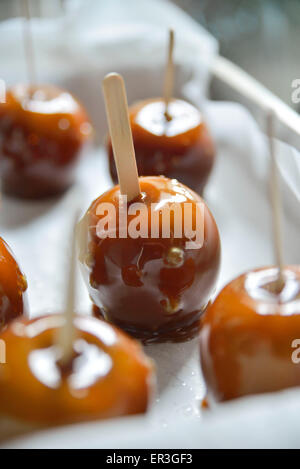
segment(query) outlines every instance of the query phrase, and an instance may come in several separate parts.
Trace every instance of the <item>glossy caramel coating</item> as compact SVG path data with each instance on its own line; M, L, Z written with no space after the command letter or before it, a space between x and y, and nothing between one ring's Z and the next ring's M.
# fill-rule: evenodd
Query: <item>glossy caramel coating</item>
M85 110L71 94L59 88L50 85L36 86L17 85L6 92L6 103L0 104L0 174L2 182L2 190L6 193L16 197L36 199L54 196L59 194L69 188L74 181L76 167L84 145L91 133L91 128Z
M25 276L21 272L17 263L11 251L8 246L2 238L0 238L0 329L13 319L20 316L26 312L26 305L25 292L27 288L27 284Z
M261 268L242 275L230 282L220 293L203 316L200 334L200 348L202 369L207 386L209 402L224 401L247 395L260 393L277 391L282 389L300 385L300 365L293 362L292 355L295 350L292 345L293 339L300 339L300 266L289 266L284 269L285 285L280 294L276 292L276 281L278 270L273 267Z
M214 163L215 155L214 145L206 125L203 121L200 111L190 104L178 99L172 100L169 106L169 113L172 120L167 120L164 114L166 105L162 99L154 99L140 102L130 108L130 118L138 171L141 176L156 175L164 175L172 179L177 179L201 195L209 177ZM115 184L118 182L110 139L108 145L108 150L111 176Z
M101 419L146 412L152 392L153 378L153 365L144 354L139 344L109 324L89 316L75 316L76 337L74 343L74 358L68 369L62 369L59 364L60 350L56 342L59 327L63 324L64 318L60 315L52 315L29 320L22 319L13 321L0 337L6 343L6 364L0 366L0 414L22 422L39 424L46 426Z
M214 290L220 264L220 242L218 230L214 218L206 205L197 194L178 182L162 177L140 177L140 184L142 196L140 202L145 206L148 219L148 238L120 238L118 225L115 238L100 239L96 228L100 217L97 213L97 208L102 203L112 203L119 211L119 186L114 187L93 202L81 223L81 239L80 258L84 275L92 301L97 307L94 311L101 314L109 321L116 324L134 336L146 342L173 341L182 341L190 339L198 333L200 316L207 306ZM185 203L191 204L193 216L193 223L195 227L196 203L202 203L204 208L204 245L200 248L192 249L186 247L187 239L183 233L181 237L174 237L174 217L171 216L170 237L162 237L162 216L159 220L159 237L151 237L151 207L152 203L159 204L160 209L166 205L178 204L182 211ZM128 215L128 225L133 216Z

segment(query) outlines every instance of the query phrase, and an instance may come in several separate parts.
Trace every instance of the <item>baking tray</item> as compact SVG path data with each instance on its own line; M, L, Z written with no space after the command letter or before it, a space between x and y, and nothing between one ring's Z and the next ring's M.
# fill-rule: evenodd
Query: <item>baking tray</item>
M283 432L283 421L293 416L289 406L300 398L298 390L238 400L232 403L218 406L214 411L203 411L200 406L206 390L199 368L198 340L177 344L160 344L147 346L145 352L156 361L158 381L157 393L148 415L74 425L36 432L4 443L1 447L75 447L121 448L146 447L244 447L253 445L268 446L277 445L280 437L283 446L296 445L297 441ZM297 142L300 126L299 116L243 71L219 56L212 65L213 85L225 98L230 89L236 104L209 100L203 107L207 121L217 144L218 160L205 194L207 202L215 217L220 230L222 245L222 266L218 286L218 290L230 279L249 268L272 263L272 250L270 232L270 209L266 187L267 147L264 137L244 105L249 107L263 124L263 112L270 106L278 112L277 135L283 140ZM0 232L13 248L22 267L28 278L30 311L32 316L62 310L66 283L67 258L71 221L78 202L85 211L92 200L111 186L103 145L89 150L80 167L78 184L62 198L46 202L30 203L3 198L0 225ZM289 178L281 180L284 185L285 204L293 209L285 211L285 258L287 262L300 263L299 238L299 221L295 216L299 210L299 194L291 186ZM77 311L90 314L91 306L85 287L78 273ZM283 160L291 150L282 144L279 149ZM295 430L300 426L292 418ZM290 429L291 420L287 420L286 425ZM263 435L258 431L265 428Z

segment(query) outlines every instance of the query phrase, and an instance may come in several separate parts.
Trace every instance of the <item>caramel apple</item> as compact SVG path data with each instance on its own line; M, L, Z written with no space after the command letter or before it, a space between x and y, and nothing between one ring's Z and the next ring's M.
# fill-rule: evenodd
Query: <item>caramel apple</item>
M2 238L0 238L0 329L10 321L26 312L26 305L25 292L27 288L27 284L25 276L22 273L11 251L8 246Z
M127 203L125 214L127 229L121 233L118 215L115 230L102 239L101 226L105 209L110 203L116 214L120 213L122 201L119 185L114 187L93 202L80 224L80 259L85 280L92 300L97 307L94 312L146 342L163 341L182 341L193 337L198 331L200 316L206 308L214 291L220 263L220 242L218 230L214 218L203 200L194 192L177 181L162 177L140 177L139 182L141 194L140 198ZM190 226L199 231L204 230L203 244L193 245L190 235L186 235L186 227L189 221L185 211L187 207L191 210ZM140 223L144 226L136 236L131 233L132 225L137 223L135 213L136 207L141 213ZM163 234L163 226L167 226L166 238ZM200 206L203 211L202 218L198 211Z
M165 114L165 101L161 98L139 102L129 109L130 119L138 171L141 176L156 175L164 175L172 179L177 179L201 195L207 182L213 167L215 156L215 151L212 138L199 110L189 103L179 99L172 99L168 106L168 118ZM108 151L111 177L116 184L117 174L113 156L111 141L108 139Z
M270 201L272 208L272 232L275 266L256 269L245 273L232 281L223 289L207 310L202 319L200 338L200 351L203 374L207 385L208 397L210 401L224 401L248 395L276 391L300 385L300 347L300 266L285 266L283 256L281 205L279 174L276 158L276 143L274 136L275 112L271 109L266 112L267 131L270 157L269 164Z
M139 344L109 324L89 316L75 316L74 321L75 335L72 360L66 365L61 365L62 350L57 342L57 336L66 319L61 315L50 315L31 320L19 319L12 322L0 337L6 346L6 364L0 366L0 413L3 422L10 421L10 427L14 424L18 430L100 419L145 412L149 403L152 389L153 369L151 362L145 356Z
M0 105L0 174L3 192L21 198L38 199L58 195L70 187L74 181L76 167L85 144L91 133L91 127L86 112L77 100L68 92L51 85L36 86L19 84L8 90L6 96L6 102Z
M300 386L300 372L298 354L300 342L300 266L288 266L283 269L283 283L282 288L278 290L278 267L266 267L247 272L230 282L220 293L215 300L209 307L202 318L200 338L201 363L210 402L228 400L247 395L276 391L294 386Z
M75 315L76 297L76 237L73 229L72 250L69 266L68 285L66 291L64 314L43 316L30 320L23 318L12 321L0 336L1 345L6 359L0 369L0 438L4 438L43 427L108 418L145 412L149 403L154 379L152 363L145 356L139 344L114 327L91 316ZM74 222L77 223L77 211Z
M160 176L138 177L135 155L129 119L127 99L124 81L120 75L113 73L106 76L103 82L103 90L109 127L120 184L102 195L94 201L80 223L78 234L82 269L90 296L95 305L94 312L146 342L169 341L182 341L193 337L198 331L200 314L205 310L214 290L220 264L220 242L218 230L213 216L200 196L176 180Z

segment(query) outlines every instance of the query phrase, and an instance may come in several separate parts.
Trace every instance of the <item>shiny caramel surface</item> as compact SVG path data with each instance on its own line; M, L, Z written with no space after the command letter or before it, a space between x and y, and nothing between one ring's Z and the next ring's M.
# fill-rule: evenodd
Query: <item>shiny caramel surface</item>
M97 213L98 204L110 202L119 210L119 185L113 188L94 201L81 223L82 239L80 258L84 275L92 301L100 310L95 309L109 321L116 324L130 333L146 342L165 341L180 341L187 340L197 334L199 325L199 317L209 302L214 289L220 262L220 241L217 227L214 219L208 208L197 194L175 180L171 180L164 177L141 177L140 182L142 196L140 202L147 207L149 238L120 238L118 225L115 238L102 239L98 236L96 227L100 217ZM177 204L181 207L186 203L190 203L193 210L193 224L196 216L196 204L202 201L204 205L204 243L201 248L187 249L184 233L179 239L174 236L175 218L171 218L170 236L166 238L161 236L161 226L162 220L160 217L160 233L157 238L151 237L151 204L155 203L160 209L166 204Z
M10 321L26 312L25 292L27 288L27 284L25 276L21 272L17 263L11 251L8 246L2 238L0 238L0 329Z
M22 421L37 423L43 425L53 425L92 420L145 412L149 403L153 382L153 366L143 353L140 345L109 324L89 316L79 316L75 317L76 337L74 343L74 358L68 369L61 369L59 363L60 351L56 341L58 328L62 326L64 319L62 315L52 315L38 318L30 321L23 319L13 321L1 336L6 345L6 364L0 365L0 414Z
M293 362L292 355L295 350L293 343L294 339L300 339L300 266L287 266L284 271L285 286L279 293L276 289L277 267L268 267L245 273L228 284L220 293L202 317L200 336L200 346L202 370L206 381L209 398L213 401L223 401L246 395L275 391L286 388L300 385L300 375L299 364Z
M203 190L213 166L215 155L214 145L206 125L199 110L187 102L177 99L171 101L169 107L170 121L165 116L165 102L160 98L139 102L130 108L130 119L136 156L138 171L141 176L156 175L164 175L170 178L177 179L202 195ZM117 177L110 140L108 148L111 175L116 184Z
M2 181L2 191L15 196L27 198L40 198L52 196L60 193L67 189L72 183L74 178L74 170L85 143L91 134L91 127L84 109L72 95L66 91L51 85L30 86L19 84L8 90L6 96L6 103L0 104L0 174Z

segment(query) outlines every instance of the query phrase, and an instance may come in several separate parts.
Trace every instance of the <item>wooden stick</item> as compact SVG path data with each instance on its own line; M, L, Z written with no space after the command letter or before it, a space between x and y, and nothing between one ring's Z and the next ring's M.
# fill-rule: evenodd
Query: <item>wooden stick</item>
M276 156L274 136L274 111L269 111L267 115L267 133L269 142L270 158L271 156L270 165L270 182L272 211L273 237L275 259L279 271L277 284L277 288L279 292L282 290L284 284L283 269L284 269L283 256L282 230L281 209L281 203L279 183L277 162L276 161Z
M23 37L25 53L27 67L28 81L30 85L36 84L36 74L34 52L33 41L31 25L30 2L30 0L20 0L22 8L24 18Z
M137 169L131 129L129 119L127 97L123 78L119 74L111 73L106 76L103 81L103 91L105 100L106 110L110 134L112 142L113 152L117 169L121 195L127 195L128 202L132 201L140 196L140 188Z
M74 226L74 230L72 236L71 256L69 270L69 277L66 300L65 313L65 321L63 326L59 329L57 342L62 352L61 357L59 361L61 366L67 366L71 362L73 355L73 345L75 337L75 329L74 325L76 289L76 230L78 217L78 213L76 213Z
M165 116L167 120L171 120L171 117L168 111L169 105L173 95L174 87L174 64L173 60L174 40L174 30L170 28L169 33L169 38L168 55L164 81L164 90L165 112Z

